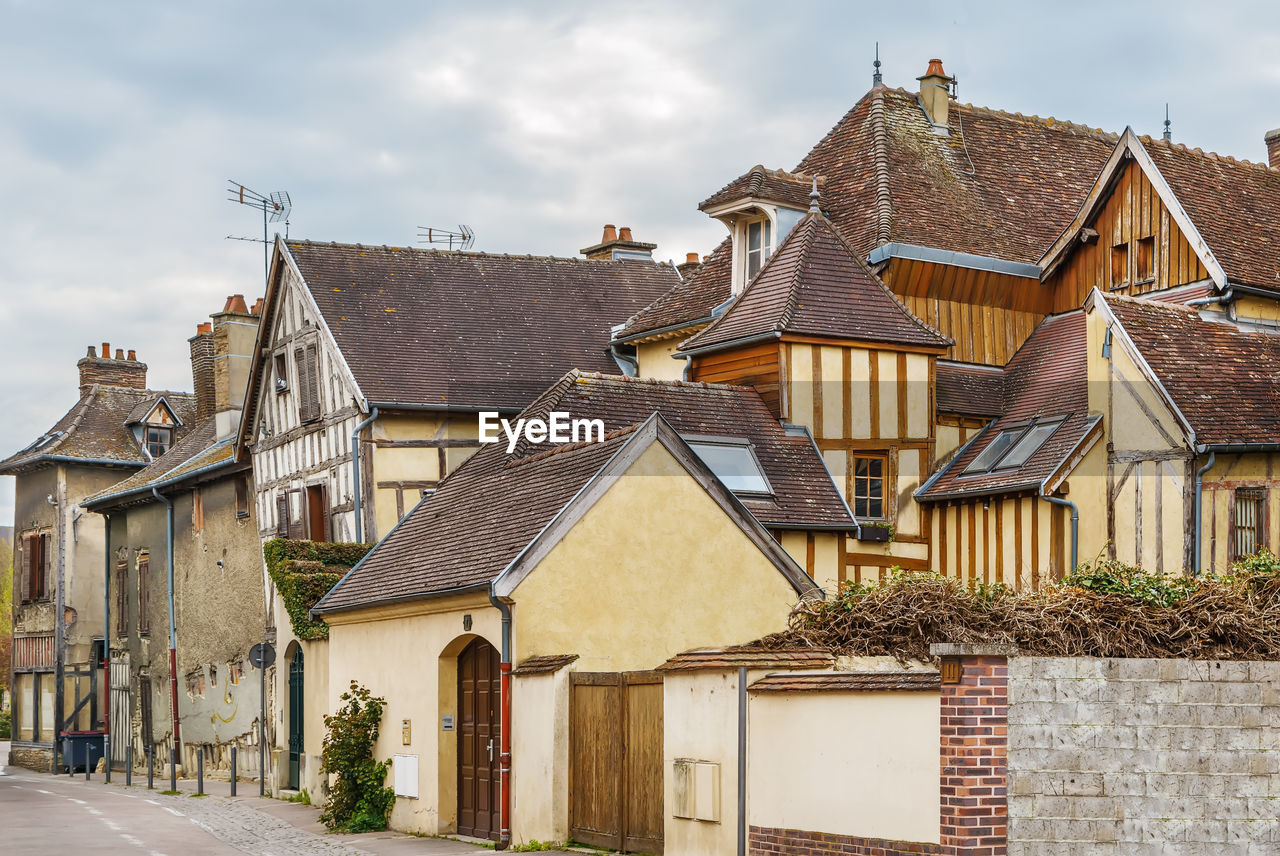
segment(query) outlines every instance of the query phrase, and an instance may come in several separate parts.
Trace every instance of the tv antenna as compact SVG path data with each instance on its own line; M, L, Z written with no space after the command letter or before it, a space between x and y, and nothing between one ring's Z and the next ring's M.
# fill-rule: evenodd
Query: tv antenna
M286 239L288 235L289 217L291 210L291 200L288 192L282 191L271 193L265 196L252 190L233 180L228 180L229 201L234 202L261 210L263 219L263 232L261 240L264 251L264 278L269 279L269 253L270 241L268 235L268 223L284 221L286 229ZM256 242L260 239L232 236L228 235L227 239Z
M418 227L419 243L438 245L446 245L449 250L469 250L473 245L475 236L473 231L468 225L459 225L456 231L434 227Z

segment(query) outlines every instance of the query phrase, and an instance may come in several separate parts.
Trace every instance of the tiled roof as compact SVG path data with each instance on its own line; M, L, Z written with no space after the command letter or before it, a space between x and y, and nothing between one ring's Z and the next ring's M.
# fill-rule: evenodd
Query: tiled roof
M939 691L941 685L940 676L937 672L839 672L796 675L785 674L769 675L751 684L748 691L753 693L818 692Z
M758 164L745 174L734 180L700 204L698 208L705 210L726 203L748 198L780 203L785 206L803 210L808 207L813 177L801 174L788 173L784 170L769 170ZM820 192L822 183L819 179Z
M852 521L831 477L808 436L788 435L753 388L702 383L630 378L620 376L572 372L536 400L520 417L544 417L553 410L569 414L569 418L602 419L607 432L642 422L656 411L682 436L740 437L750 442L775 495L771 498L742 497L743 504L765 525L772 528L852 527ZM504 444L493 444L478 451L468 465L499 467L508 459ZM515 458L531 453L532 448L523 440L514 451Z
M106 507L141 497L142 501L150 501L150 488L173 482L219 464L232 465L233 442L229 439L218 442L216 438L216 418L211 416L196 425L171 447L168 452L131 476L88 498L82 503L87 507ZM248 469L247 460L239 468Z
M1143 138L1141 142L1159 171L1220 264L1230 282L1280 291L1280 171L1168 142Z
M1231 324L1204 320L1194 308L1105 294L1106 303L1194 431L1197 444L1280 443L1280 336L1271 333L1245 332Z
M527 658L520 662L512 672L513 676L548 674L554 673L574 662L579 658L577 654L560 654L558 655L540 655Z
M936 367L936 405L938 413L985 418L998 416L1002 412L1005 375L1004 369L938 360Z
M49 441L37 447L38 442L0 462L0 473L13 474L48 459L75 459L141 467L150 463L128 425L129 415L140 406L153 403L163 395L183 424L194 419L195 399L191 393L145 390L96 384L89 387L75 404L43 437L52 437ZM176 438L184 437L185 430L180 428L175 432Z
M725 302L731 294L731 240L726 238L702 263L688 279L675 285L665 294L627 320L625 328L617 335L619 339L634 338L675 326L689 326L700 323L705 324L710 318L713 310Z
M1003 407L999 418L958 454L916 494L922 500L935 500L954 496L991 494L1017 490L1038 489L1059 470L1098 425L1098 418L1089 415L1085 315L1079 310L1045 319L1014 356L1006 369ZM1065 421L1021 467L963 476L964 468L1004 430L1026 425L1032 419L1044 421L1065 416Z
M1119 136L1073 123L956 103L950 104L950 136L937 137L914 92L878 87L867 93L802 160L793 173L820 176L821 207L862 259L882 243L897 242L1034 264L1076 214ZM720 270L709 270L676 289L689 291L684 297L666 296L660 323L649 324L649 309L628 322L627 333L705 318L730 292L730 269L727 261Z
M679 279L670 265L633 261L598 261L290 241L287 247L364 395L372 402L521 408L569 369L617 370L607 348L611 329L671 289Z
M917 319L879 280L835 232L831 224L821 214L808 214L794 229L747 288L716 321L680 346L681 350L705 349L773 332L889 343L927 348L944 348L952 342Z
M823 669L833 667L835 660L834 656L829 650L818 648L774 649L748 646L739 647L696 649L677 654L658 667L658 671L686 671L748 668Z

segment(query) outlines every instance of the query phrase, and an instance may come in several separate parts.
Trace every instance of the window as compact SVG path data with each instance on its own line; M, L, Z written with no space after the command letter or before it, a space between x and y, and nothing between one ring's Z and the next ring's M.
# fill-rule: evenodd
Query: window
M294 352L295 368L298 377L299 393L299 417L301 422L309 422L318 419L320 415L320 403L317 347L314 342L302 347L296 348Z
M1128 266L1129 244L1125 243L1113 246L1111 252L1111 264L1110 287L1114 290L1126 288L1130 283Z
M237 518L247 518L249 515L249 504L250 488L249 481L247 476L240 476L235 481L235 506Z
M306 502L307 538L312 541L329 541L329 511L326 486L321 484L306 486Z
M1046 422L1035 422L1001 431L963 470L962 475L979 475L1002 469L1014 469L1023 465L1036 453L1053 434L1064 420L1057 419Z
M729 490L739 495L772 495L772 489L751 447L747 442L728 439L715 441L701 440L690 440L689 445L704 463Z
M23 536L23 565L21 598L23 602L47 600L50 596L50 553L51 539L49 533L28 533Z
M1155 240L1153 235L1136 240L1136 267L1135 278L1137 283L1147 283L1155 279L1155 270L1154 266L1155 254Z
M116 632L118 637L126 637L129 631L128 612L128 566L126 561L118 561L115 567L115 604Z
M146 430L146 450L152 459L159 458L168 451L172 443L173 432L172 428L147 425Z
M1231 540L1232 562L1253 555L1266 546L1266 504L1267 492L1265 488L1237 488L1234 493L1234 502Z
M202 533L204 526L204 508L202 491L198 487L192 490L192 528L194 533Z
M138 609L137 626L139 635L149 635L149 619L150 615L149 604L150 577L149 566L149 553L139 553L137 560L138 582Z
M277 393L283 393L288 391L289 387L287 371L287 358L285 353L281 352L274 355L274 388Z
M749 223L746 228L746 281L750 282L758 273L771 254L773 248L771 229L773 224L767 219Z
M854 516L860 518L880 519L885 517L884 502L884 486L887 464L887 455L854 455L852 459L853 475L852 495Z

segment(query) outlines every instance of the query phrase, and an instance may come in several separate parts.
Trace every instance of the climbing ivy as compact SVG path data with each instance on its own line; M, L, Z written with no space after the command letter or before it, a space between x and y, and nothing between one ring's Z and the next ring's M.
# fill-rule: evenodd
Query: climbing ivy
M321 774L335 776L331 786L330 799L320 819L332 831L361 832L386 829L388 816L395 800L394 791L384 785L390 761L375 761L373 754L386 699L372 696L368 689L353 681L341 697L342 705L334 715L324 715L326 734L323 741Z
M286 607L294 633L299 639L308 640L328 638L328 625L321 620L309 618L309 610L372 548L372 544L333 543L280 539L275 539L264 545L264 556L269 574Z

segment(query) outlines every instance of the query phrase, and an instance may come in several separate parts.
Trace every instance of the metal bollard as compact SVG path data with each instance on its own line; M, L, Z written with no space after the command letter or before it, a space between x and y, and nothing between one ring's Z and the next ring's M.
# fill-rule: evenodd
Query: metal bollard
M170 755L170 791L177 791L176 782L176 747L171 747L169 755Z
M131 742L126 746L125 755L125 786L132 786L132 745Z
M230 795L234 797L237 791L237 747L232 746L230 752Z
M105 778L105 782L109 784L111 781L111 765L109 735L104 734L103 739L103 751Z
M204 795L203 782L204 767L203 762L203 747L198 747L196 752L197 760L197 795Z
M150 745L146 746L147 758L147 789L154 789L154 747Z
M91 755L89 743L86 740L84 748L85 782L90 781L91 767Z

